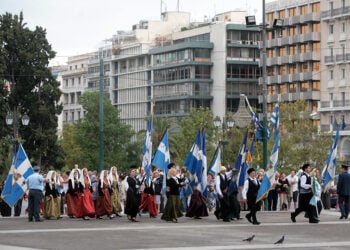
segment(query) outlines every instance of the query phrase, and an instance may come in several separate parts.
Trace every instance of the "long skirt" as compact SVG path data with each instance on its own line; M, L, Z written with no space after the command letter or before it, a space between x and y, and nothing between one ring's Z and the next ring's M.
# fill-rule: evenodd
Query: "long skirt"
M44 201L44 218L49 219L50 219L51 217L59 219L61 214L60 211L60 200L61 198L59 196L55 198L51 196L45 196Z
M140 198L139 200L138 194L136 194L133 190L129 188L127 191L126 200L126 204L124 213L128 215L133 218L135 218L139 210Z
M113 192L111 196L112 209L113 213L118 214L122 211L121 203L120 200L119 193L117 189L113 189Z
M76 200L75 196L71 195L73 194L67 193L66 195L67 211L67 215L70 216L76 216Z
M208 215L208 210L205 202L200 191L196 190L194 190L192 195L191 196L190 204L187 211L186 216L187 217L207 217Z
M95 209L92 194L90 191L91 190L84 189L83 192L84 196L82 198L82 206L83 216L95 217Z
M110 195L108 189L102 189L103 195L98 194L96 205L96 216L111 215L112 213L112 208Z
M140 206L139 209L143 209L148 211L151 217L152 216L157 216L157 211L155 195L147 194L148 193L143 193L142 196L142 201Z
M174 219L176 219L183 216L181 209L181 201L178 195L169 195L164 211L164 212L161 218L162 220L171 221Z

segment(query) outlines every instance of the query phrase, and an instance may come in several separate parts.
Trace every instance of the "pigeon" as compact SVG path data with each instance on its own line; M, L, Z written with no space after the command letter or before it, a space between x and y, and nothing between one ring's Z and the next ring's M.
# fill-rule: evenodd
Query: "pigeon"
M242 240L245 241L246 241L250 243L253 239L254 239L255 235L252 235L252 236Z
M273 244L282 244L284 241L284 235L280 238L282 239L280 239Z

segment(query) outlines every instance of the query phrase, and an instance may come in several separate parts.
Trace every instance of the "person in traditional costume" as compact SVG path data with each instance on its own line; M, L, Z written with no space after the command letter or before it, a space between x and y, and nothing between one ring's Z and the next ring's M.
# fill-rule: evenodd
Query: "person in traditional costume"
M49 219L52 217L56 219L61 219L60 206L61 203L60 198L61 200L60 195L58 191L58 188L60 185L56 172L51 170L52 171L49 171L46 177L45 191L44 204L44 217L45 219Z
M177 223L177 218L182 217L183 215L181 209L181 201L179 195L179 188L186 184L183 182L179 182L179 180L176 176L177 172L176 168L170 168L168 173L168 177L166 185L167 185L167 194L168 196L164 212L161 218L162 220L171 221L174 223Z
M142 201L140 206L139 209L144 211L148 211L151 218L156 218L158 213L158 211L156 205L155 190L154 183L153 174L152 171L150 177L145 179L144 184L145 182L145 187L143 192L142 195Z
M201 219L201 217L206 217L210 214L208 214L208 209L206 205L206 202L202 194L201 189L201 184L198 184L194 189L190 199L190 203L188 208L187 210L186 217L190 217L196 219Z
M85 220L89 220L89 216L91 218L95 216L95 209L92 194L92 189L91 182L87 168L83 168L82 171L82 175L79 182L79 195L77 199L77 204L79 204L79 209L77 209L77 216L78 218L82 218Z
M77 197L79 191L79 187L80 171L77 169L73 169L70 174L69 176L68 185L68 189L66 195L67 210L67 214L70 218L74 218L76 217L77 201L76 197Z
M136 175L136 168L138 168L134 165L130 167L130 171L129 176L128 176L124 179L124 183L126 192L126 204L124 213L127 214L128 219L133 222L139 222L136 220L136 216L139 210L139 205L140 201L138 197L138 188L139 184L135 177Z
M111 184L108 178L108 172L107 170L103 170L100 174L100 178L98 188L98 194L96 206L96 218L98 219L102 219L102 216L107 215L111 220L115 217L112 213L111 196L112 191L111 186Z
M112 168L111 166L110 172L108 176L109 180L111 184L112 193L111 195L112 213L114 213L116 216L121 217L121 215L119 214L122 210L120 199L119 184L119 176L117 170L117 169L114 165Z

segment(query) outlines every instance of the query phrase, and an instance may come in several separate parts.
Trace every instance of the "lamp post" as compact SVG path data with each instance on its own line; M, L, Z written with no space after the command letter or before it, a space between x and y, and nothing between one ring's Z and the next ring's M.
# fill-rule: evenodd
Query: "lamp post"
M246 27L259 27L262 32L262 74L263 82L262 87L263 103L263 168L266 169L267 165L267 141L268 137L267 130L267 69L266 64L267 66L266 51L266 32L267 28L266 19L265 0L262 0L262 25L256 25L255 16L246 16ZM283 19L275 19L273 23L273 28L281 28L283 25Z
M226 132L226 129L230 129L234 126L234 122L233 118L229 117L230 118L225 118L223 119L223 123L221 123L221 120L219 116L216 116L213 121L214 125L216 128L220 128L221 126L222 132L222 139L220 139L219 144L220 145L222 145L222 148L221 161L224 166L224 159L225 161L224 154L224 146L228 144L228 140L224 140Z
M13 126L14 137L15 141L18 141L18 135L19 125L19 120L21 120L23 126L28 126L30 120L29 116L25 113L24 115L19 114L18 109L15 109L14 112L8 112L6 116L6 124L10 126L10 125L14 125Z

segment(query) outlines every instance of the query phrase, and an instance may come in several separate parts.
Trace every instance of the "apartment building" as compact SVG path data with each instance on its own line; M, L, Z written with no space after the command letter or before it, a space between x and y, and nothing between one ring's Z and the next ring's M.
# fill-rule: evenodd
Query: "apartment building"
M321 131L334 131L333 123L336 119L340 127L340 134L338 148L339 155L341 160L350 160L350 125L344 128L341 128L344 120L348 125L350 120L350 48L350 0L332 0L328 1L321 1L321 28L322 32L321 47L321 102L318 110L320 115L321 126L320 127Z
M267 96L268 112L271 112L275 102L282 101L292 102L298 100L306 100L308 113L317 112L318 104L320 100L321 90L321 74L320 70L321 52L321 5L320 0L301 0L295 1L282 0L266 3L266 18L268 26L267 31ZM279 19L283 20L283 27L278 29L273 28L273 23L275 19ZM314 125L319 125L319 117L313 115Z

